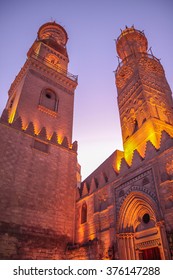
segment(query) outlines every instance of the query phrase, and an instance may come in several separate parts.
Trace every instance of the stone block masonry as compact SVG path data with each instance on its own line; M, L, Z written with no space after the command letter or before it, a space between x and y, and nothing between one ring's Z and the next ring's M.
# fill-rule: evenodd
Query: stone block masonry
M74 211L77 161L75 152L66 148L56 145L49 144L48 152L46 153L34 148L33 144L35 138L15 129L10 126L0 123L0 140L1 144L0 155L0 222L1 241L0 252L0 257L7 259L13 258L32 259L38 258L42 259L58 258L63 258L63 253L67 243L73 241L74 225ZM57 247L60 248L61 253L58 257L56 253ZM49 255L48 250L53 250L56 252Z

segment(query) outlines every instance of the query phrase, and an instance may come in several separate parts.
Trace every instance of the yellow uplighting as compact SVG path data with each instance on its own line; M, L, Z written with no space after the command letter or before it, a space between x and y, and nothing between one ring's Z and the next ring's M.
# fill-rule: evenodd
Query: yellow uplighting
M82 225L79 229L78 234L79 234L78 238L80 238L78 240L79 242L83 242L84 240L84 228Z
M7 108L9 112L9 120L8 120L10 124L13 123L16 112L18 101L17 95L16 98L14 100L11 108Z
M61 145L63 140L63 136L62 133L58 133L58 144L60 144Z
M7 121L11 124L13 122L15 114L16 111L14 110L12 111L11 111L9 115L9 120Z
M154 119L150 119L137 131L126 140L124 144L124 155L126 162L130 165L132 164L132 160L134 151L137 150L141 156L142 157L144 158L145 156L146 145L149 140L157 150L158 149L160 148L160 144L162 131L166 131L169 135L173 137L173 129L170 125L163 122L162 123L158 120Z
M124 155L124 152L117 150L115 151L115 155L114 168L116 172L119 172L120 170L121 161Z

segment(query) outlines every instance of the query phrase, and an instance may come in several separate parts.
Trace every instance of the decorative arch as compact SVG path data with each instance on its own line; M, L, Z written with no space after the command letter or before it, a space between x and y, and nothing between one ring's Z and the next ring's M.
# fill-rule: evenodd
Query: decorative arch
M57 96L55 92L52 90L48 88L46 88L42 90L40 96L39 105L40 105L47 108L48 109L52 111L53 111L57 112L58 110L58 105L59 101Z
M51 53L50 53L46 56L46 60L50 63L57 66L59 63L59 58L55 55Z
M140 193L142 192L134 191L136 192L132 192L126 197L121 206L118 219L118 229L117 227L118 232L134 232L137 227L138 227L142 220L142 218L147 212L150 216L150 219L155 222L158 220L159 210L151 197L145 193Z
M126 116L124 116L122 122L122 128L123 136L125 140L130 136L129 133L130 135L129 128L129 124Z
M85 202L83 202L81 209L81 224L82 224L87 222L87 203Z
M117 223L117 233L119 257L121 259L163 259L167 258L164 248L167 248L166 237L166 232L163 224L161 220L160 212L156 202L149 194L140 191L134 190L126 196L120 207L119 212Z
M133 133L135 133L139 128L137 119L135 119L134 122L134 128Z
M9 98L7 108L8 106L8 110L11 110L13 106L15 98L16 98L16 93L15 93Z

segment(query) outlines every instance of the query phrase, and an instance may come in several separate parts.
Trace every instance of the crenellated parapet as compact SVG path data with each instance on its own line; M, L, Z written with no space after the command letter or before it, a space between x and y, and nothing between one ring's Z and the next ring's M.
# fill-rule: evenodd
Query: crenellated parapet
M69 142L67 137L65 135L63 139L60 138L59 140L57 133L55 132L52 133L51 137L48 137L47 131L46 127L42 127L40 131L38 133L36 127L33 122L29 122L27 126L24 128L22 119L20 116L15 119L12 123L9 123L9 117L8 110L6 109L4 109L0 119L0 123L15 129L27 135L31 136L36 140L45 142L47 144L54 144L59 146L63 148L65 148L74 152L77 152L77 141L74 141L71 145Z
M0 258L7 259L62 259L66 258L67 244L74 242L75 227L74 227L76 187L80 187L80 167L77 161L77 142L72 142L74 99L75 90L77 85L77 76L68 72L69 59L66 45L68 37L64 28L55 22L48 22L39 28L38 35L28 52L26 61L14 80L9 90L9 97L7 103L0 119L0 226L0 252Z
M77 190L77 200L85 197L90 195L95 192L96 192L104 186L108 185L115 181L119 180L123 175L127 174L132 171L147 163L154 158L159 157L159 155L173 146L173 137L166 132L167 131L162 131L160 138L159 146L157 149L150 140L145 143L143 156L141 156L140 152L136 149L133 151L131 164L128 163L123 155L123 151L121 154L121 157L117 158L118 157L113 157L114 153L105 161L104 165L99 166L91 175L82 182L81 188ZM118 171L116 168L117 164L119 167ZM106 167L107 165L107 171ZM116 153L117 155L117 150Z

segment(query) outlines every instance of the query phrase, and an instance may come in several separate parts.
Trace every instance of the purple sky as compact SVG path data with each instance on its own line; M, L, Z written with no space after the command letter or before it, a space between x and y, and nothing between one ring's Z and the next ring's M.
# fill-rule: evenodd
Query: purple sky
M130 27L133 23L138 30L144 30L148 41L148 47L152 46L153 53L157 58L161 58L161 62L165 70L168 82L173 90L173 30L173 4L172 0L119 0L92 0L83 1L75 0L71 1L63 0L31 0L27 1L23 0L1 0L0 5L0 31L1 37L0 50L0 114L6 103L8 90L15 77L26 60L26 54L36 37L39 27L43 24L48 21L54 20L65 28L68 34L69 40L67 45L70 61L69 68L69 72L79 75L79 83L75 97L75 112L74 117L73 140L78 140L78 160L82 167L82 175L83 179L87 176L100 164L116 149L122 149L122 144L118 110L117 105L117 93L114 80L114 71L118 64L116 55L114 39L120 35L120 29L124 29L126 25Z

